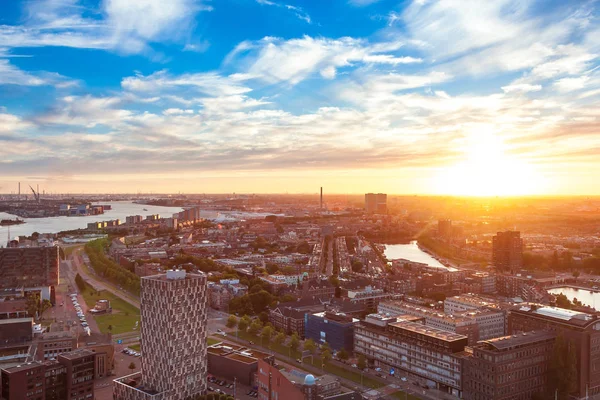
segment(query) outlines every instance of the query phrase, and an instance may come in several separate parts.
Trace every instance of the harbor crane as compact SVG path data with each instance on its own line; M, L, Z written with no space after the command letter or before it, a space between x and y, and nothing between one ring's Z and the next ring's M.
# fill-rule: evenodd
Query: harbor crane
M38 193L30 184L29 186L30 188L33 193L35 199L37 203L40 203L40 199L39 190L38 188Z

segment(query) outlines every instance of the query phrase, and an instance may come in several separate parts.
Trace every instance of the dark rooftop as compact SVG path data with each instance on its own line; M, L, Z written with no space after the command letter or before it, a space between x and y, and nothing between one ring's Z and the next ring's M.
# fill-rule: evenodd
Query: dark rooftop
M493 347L495 350L500 351L516 348L555 338L556 336L555 332L543 330L544 331L538 331L526 332L514 335L491 339L480 342L483 345L487 345Z

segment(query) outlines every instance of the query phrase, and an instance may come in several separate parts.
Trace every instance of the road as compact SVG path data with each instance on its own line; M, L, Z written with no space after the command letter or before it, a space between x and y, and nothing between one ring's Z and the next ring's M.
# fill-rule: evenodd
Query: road
M100 277L99 279L89 264L89 260L82 250L80 249L74 251L69 260L77 273L96 290L105 290L120 298L139 309L140 307L140 300L135 296L125 291L110 283L102 281ZM88 269L91 273L87 273L85 268L82 267L83 262L87 265Z

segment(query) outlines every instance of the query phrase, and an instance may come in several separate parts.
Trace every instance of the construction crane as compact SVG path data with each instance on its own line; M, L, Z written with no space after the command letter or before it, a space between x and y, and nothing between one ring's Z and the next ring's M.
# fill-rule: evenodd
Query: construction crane
M34 197L36 201L37 202L39 203L40 202L40 198L39 191L37 193L35 190L30 184L29 186L30 188L33 193Z

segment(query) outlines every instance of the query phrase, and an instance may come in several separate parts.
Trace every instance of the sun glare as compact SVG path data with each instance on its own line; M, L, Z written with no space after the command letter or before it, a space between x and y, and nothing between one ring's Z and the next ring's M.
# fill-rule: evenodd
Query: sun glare
M498 135L491 128L472 133L466 137L462 148L464 152L464 159L456 164L440 171L437 184L440 193L445 194L472 196L506 196L539 194L543 189L543 183L541 178L534 170L532 166L507 153L506 147Z

